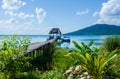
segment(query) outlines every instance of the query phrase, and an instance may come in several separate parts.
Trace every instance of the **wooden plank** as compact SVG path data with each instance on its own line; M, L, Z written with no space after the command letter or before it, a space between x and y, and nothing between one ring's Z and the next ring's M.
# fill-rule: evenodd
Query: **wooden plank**
M28 46L27 53L32 52L35 50L39 49L44 46L50 43L50 44L54 42L56 39L52 39L44 42L40 42L32 43Z
M27 52L33 52L33 51L38 49L47 43L41 42L36 42L38 43L33 43L28 46Z

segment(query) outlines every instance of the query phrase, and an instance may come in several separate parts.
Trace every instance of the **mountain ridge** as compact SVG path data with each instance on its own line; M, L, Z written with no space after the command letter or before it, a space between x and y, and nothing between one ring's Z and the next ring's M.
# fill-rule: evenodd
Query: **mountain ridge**
M120 35L120 26L113 25L103 24L97 24L90 26L79 30L68 33L64 34L67 35Z

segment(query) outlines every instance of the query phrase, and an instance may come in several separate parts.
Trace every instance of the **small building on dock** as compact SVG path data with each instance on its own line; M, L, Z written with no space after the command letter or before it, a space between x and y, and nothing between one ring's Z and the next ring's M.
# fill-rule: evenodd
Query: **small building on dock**
M52 28L49 33L49 37L48 40L52 39L56 39L58 41L62 43L65 42L70 43L70 38L67 38L67 36L63 36L59 28Z
M49 39L57 39L57 40L61 39L61 36L62 34L59 28L52 28L49 33Z

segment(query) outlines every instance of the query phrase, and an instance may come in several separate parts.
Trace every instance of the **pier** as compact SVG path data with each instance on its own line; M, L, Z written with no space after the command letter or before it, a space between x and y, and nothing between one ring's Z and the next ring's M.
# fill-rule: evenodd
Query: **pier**
M54 47L55 49L54 42L70 42L70 39L65 39L61 38L62 34L59 28L52 28L49 33L49 37L46 41L42 42L38 42L32 43L29 45L28 46L27 51L25 55L25 56L29 56L30 57L34 60L36 58L41 56L42 54L43 56L47 55L47 56L52 54L53 52L54 54Z
M40 56L40 55L44 55L46 53L50 54L51 53L55 50L53 49L54 47L53 43L57 40L55 39L51 39L49 40L44 42L40 42L32 43L29 45L27 51L26 56L29 56L33 59Z
M54 42L60 40L61 38L61 34L62 34L59 28L52 28L49 33L49 37L46 41L42 42L38 42L32 43L28 46L27 53L26 52L25 56L29 56L33 59L35 59L35 58L40 56L43 55L48 55L54 52Z

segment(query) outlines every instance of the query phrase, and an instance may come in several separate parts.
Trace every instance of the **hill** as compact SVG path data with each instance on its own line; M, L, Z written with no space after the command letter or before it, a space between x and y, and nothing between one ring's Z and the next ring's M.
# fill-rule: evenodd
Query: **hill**
M65 34L66 35L120 35L120 26L113 25L103 24L95 24L97 25L93 25L89 27L87 27L83 29L72 32Z

